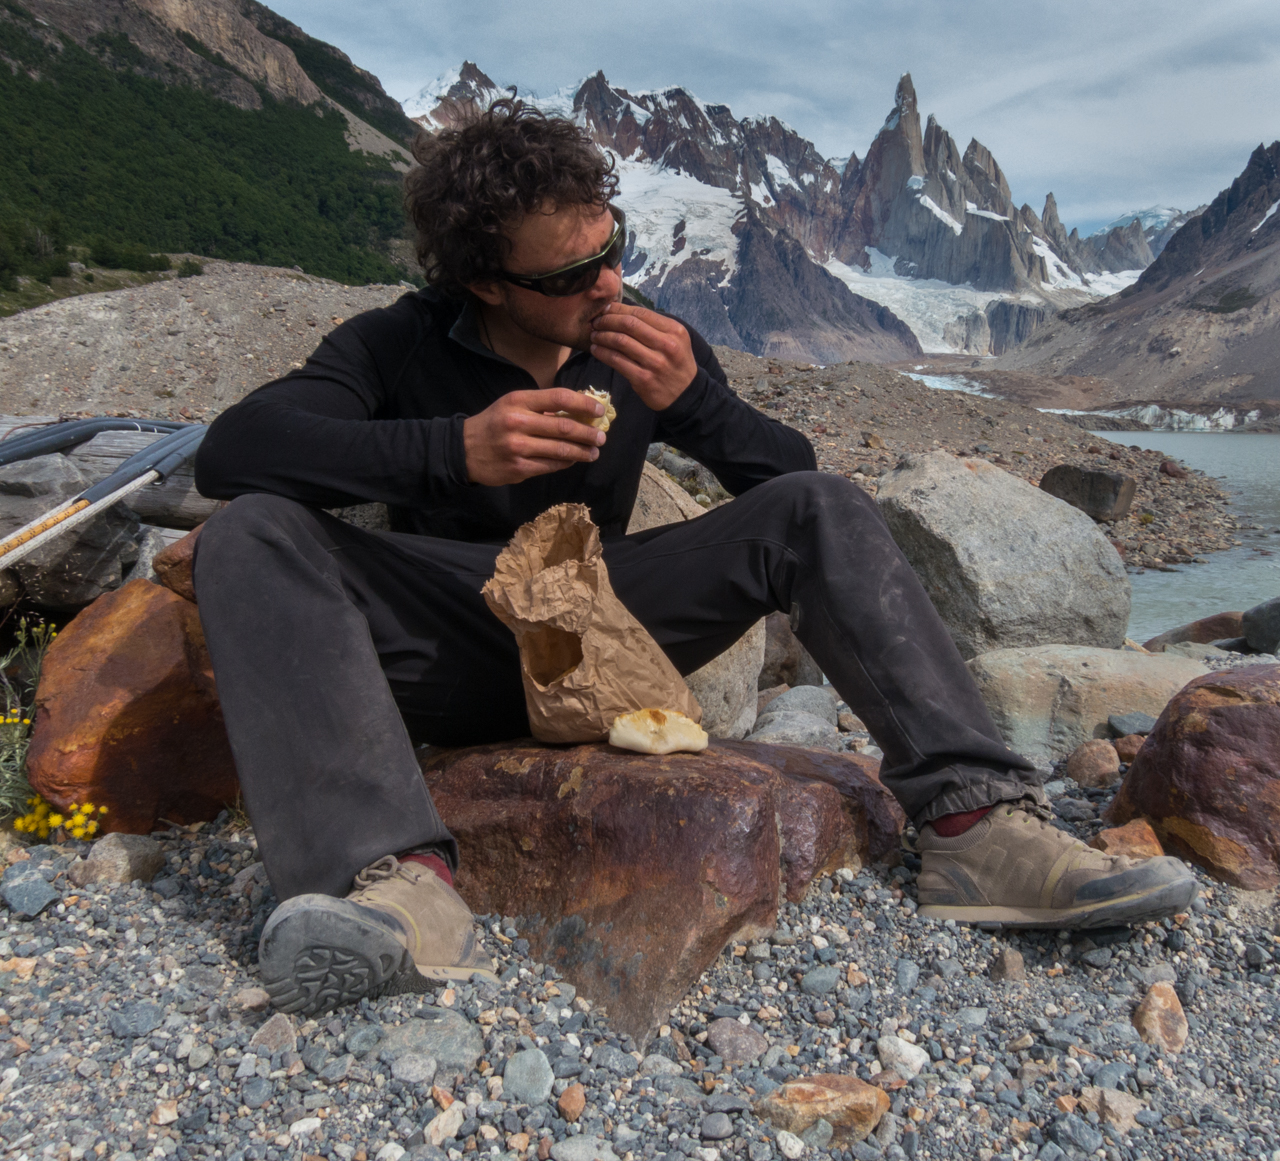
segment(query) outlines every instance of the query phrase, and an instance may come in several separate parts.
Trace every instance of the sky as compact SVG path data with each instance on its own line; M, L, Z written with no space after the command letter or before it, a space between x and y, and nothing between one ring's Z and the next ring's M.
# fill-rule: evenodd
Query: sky
M377 75L391 96L404 100L435 78L470 58L499 84L549 94L601 69L613 84L640 91L680 85L706 101L730 105L736 117L775 115L809 138L827 157L862 156L891 108L898 76L911 72L923 117L932 112L963 148L973 136L990 148L1005 172L1016 200L1041 211L1046 193L1055 193L1063 223L1087 233L1126 212L1157 204L1189 209L1209 201L1241 171L1253 147L1280 139L1280 3L1275 0L1076 0L1072 2L958 0L646 0L641 4L601 0L492 0L484 5L432 0L269 0L269 6Z

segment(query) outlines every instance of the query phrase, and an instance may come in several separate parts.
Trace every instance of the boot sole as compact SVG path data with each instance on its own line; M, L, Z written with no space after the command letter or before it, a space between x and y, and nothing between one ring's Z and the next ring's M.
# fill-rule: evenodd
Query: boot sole
M475 973L497 982L494 973L485 969L444 965L417 965L394 932L373 913L343 900L315 894L293 897L275 910L263 931L258 952L262 982L276 1010L312 1016L362 999L386 995L426 992L441 982L468 980Z
M1188 877L1098 904L1088 904L1064 909L984 906L920 905L917 914L923 918L1000 928L1060 929L1075 930L1128 925L1166 917L1188 909L1198 889L1194 877Z

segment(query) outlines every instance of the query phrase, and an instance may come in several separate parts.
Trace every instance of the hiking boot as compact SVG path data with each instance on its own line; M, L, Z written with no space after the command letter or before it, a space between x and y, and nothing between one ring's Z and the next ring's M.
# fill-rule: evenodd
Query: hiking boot
M1124 925L1162 918L1187 909L1196 893L1196 880L1180 860L1167 856L1138 861L1097 851L1053 826L1048 806L1025 801L1000 804L961 835L945 839L926 823L920 830L918 846L923 865L917 880L919 916L965 923L1030 928L1075 929Z
M497 983L492 964L475 937L472 913L457 893L426 866L386 855L357 874L352 892L344 899L314 893L290 898L273 912L262 933L259 952L262 980L276 1009L311 1015L371 996L425 991L440 981L469 979L475 973Z

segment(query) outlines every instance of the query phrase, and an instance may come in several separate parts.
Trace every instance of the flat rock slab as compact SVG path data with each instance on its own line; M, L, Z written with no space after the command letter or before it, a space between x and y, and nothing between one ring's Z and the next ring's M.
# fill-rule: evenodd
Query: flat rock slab
M211 819L238 795L238 787L210 661L195 606L164 587L139 579L98 599L69 623L46 652L37 692L35 722L26 764L32 788L59 807L86 802L109 807L103 824L114 831L148 834L161 817L182 824Z
M483 1050L483 1039L478 1028L458 1013L442 1008L425 1008L420 1010L420 1015L390 1029L378 1046L379 1055L394 1062L410 1054L433 1057L437 1067L436 1080L442 1084L471 1071Z
M1207 675L1192 681L1171 700L1132 763L1106 818L1115 824L1146 817L1165 850L1197 864L1218 879L1249 890L1271 889L1280 884L1280 687L1280 666L1259 664Z
M703 754L638 755L600 744L566 747L495 745L436 753L423 759L426 783L463 853L457 888L476 911L515 916L536 957L556 967L583 995L606 1006L616 1027L643 1043L730 940L752 939L772 929L780 897L800 898L815 875L882 856L895 842L904 816L874 774L875 763L856 757L717 740Z

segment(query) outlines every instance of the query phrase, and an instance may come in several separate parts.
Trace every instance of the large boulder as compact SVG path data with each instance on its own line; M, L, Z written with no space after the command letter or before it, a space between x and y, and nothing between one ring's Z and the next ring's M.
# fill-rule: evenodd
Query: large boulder
M536 957L553 965L588 998L607 1006L615 1026L643 1043L731 939L753 939L772 929L781 898L799 899L815 875L885 855L895 841L903 816L865 759L717 740L702 754L638 755L600 744L561 748L498 744L424 757L424 777L440 812L462 849L457 888L476 911L515 916Z
M1153 653L1165 651L1168 646L1184 643L1210 644L1215 641L1244 636L1242 613L1229 611L1207 617L1167 630L1143 643L1143 648Z
M195 606L161 586L140 579L98 599L66 626L46 652L41 672L27 770L32 787L58 808L87 802L108 807L104 829L146 834L162 818L183 824L212 818L237 797L238 787L209 658Z
M1242 630L1249 646L1253 649L1266 653L1280 653L1280 596L1251 608L1242 615Z
M1136 492L1136 480L1119 472L1085 468L1069 464L1059 464L1048 470L1040 480L1040 489L1080 510L1097 522L1117 521L1128 515Z
M1145 817L1167 850L1203 867L1217 879L1254 891L1280 886L1280 665L1257 665L1205 675L1190 682L1167 705L1130 768L1106 817L1115 824Z
M63 610L79 609L109 590L117 589L138 555L142 528L135 514L122 504L106 509L91 520L47 541L13 567L31 600L39 606ZM70 459L57 453L0 466L0 536L6 536L78 495L92 483Z
M704 666L685 677L685 681L702 709L701 727L712 737L736 739L746 737L755 723L758 694L758 677L764 660L766 633L763 620L756 623L739 641Z
M966 659L997 649L1054 643L1117 648L1123 643L1130 610L1130 586L1122 561L1112 545L1088 515L981 459L959 459L942 451L911 457L881 479L877 501L895 539L916 572L960 650Z
M677 523L703 515L706 511L668 475L647 461L643 467L638 493L626 531L631 534L666 524Z
M794 687L801 686L823 686L824 676L816 662L795 636L786 613L773 612L765 619L766 629L765 656L758 680L758 689L764 690L783 685Z
M1179 689L1208 670L1198 661L1174 656L1066 645L1046 645L1038 647L992 651L970 661L968 666L1007 746L1045 767L1070 754L1090 738L1111 738L1109 716L1138 711L1158 716Z

